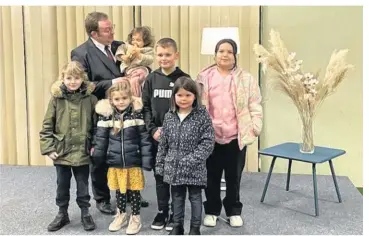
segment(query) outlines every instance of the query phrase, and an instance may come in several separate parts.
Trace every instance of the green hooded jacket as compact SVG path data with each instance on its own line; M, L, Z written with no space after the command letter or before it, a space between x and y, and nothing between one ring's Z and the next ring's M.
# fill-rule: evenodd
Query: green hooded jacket
M97 98L92 93L94 86L91 82L84 81L78 91L74 93L68 92L65 85L61 81L57 81L52 85L51 90L52 97L49 103L48 108L43 121L42 129L40 132L40 147L42 155L47 155L52 152L58 153L58 158L54 160L54 164L58 164L72 166L80 166L90 164L90 150L93 133L97 123L97 116L95 112L95 106L97 102Z

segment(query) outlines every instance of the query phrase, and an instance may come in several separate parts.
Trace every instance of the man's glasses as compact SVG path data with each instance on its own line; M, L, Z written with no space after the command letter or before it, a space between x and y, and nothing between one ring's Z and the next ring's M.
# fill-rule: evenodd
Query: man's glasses
M113 24L112 27L102 28L99 29L99 31L106 33L114 33L115 28L115 24Z

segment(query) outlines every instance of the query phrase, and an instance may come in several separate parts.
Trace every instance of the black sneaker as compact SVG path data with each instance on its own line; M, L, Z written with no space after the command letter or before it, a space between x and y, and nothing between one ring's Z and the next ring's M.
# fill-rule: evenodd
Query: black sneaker
M59 212L53 221L48 225L47 230L50 231L56 231L60 229L64 226L70 223L70 219L69 218L68 213L63 212Z
M174 226L173 215L173 213L171 214L170 215L165 228L167 231L172 231Z
M159 230L163 229L167 222L168 218L168 213L160 212L156 215L156 216L152 224L151 223L151 228L155 230Z

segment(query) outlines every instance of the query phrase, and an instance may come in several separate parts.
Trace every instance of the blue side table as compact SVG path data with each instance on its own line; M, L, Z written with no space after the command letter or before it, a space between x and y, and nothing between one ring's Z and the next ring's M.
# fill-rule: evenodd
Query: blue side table
M319 214L319 210L317 194L316 167L316 163L323 163L329 160L329 163L334 183L339 202L342 202L340 193L332 161L332 159L340 156L346 153L344 150L315 146L315 150L313 154L304 154L299 151L299 144L295 143L288 142L264 149L259 151L259 154L270 156L274 156L270 166L269 171L261 199L261 202L264 202L265 195L267 190L271 175L274 167L275 161L278 158L289 159L287 178L286 191L289 191L290 177L291 171L292 161L300 161L310 163L312 164L313 181L314 189L315 215L318 216Z

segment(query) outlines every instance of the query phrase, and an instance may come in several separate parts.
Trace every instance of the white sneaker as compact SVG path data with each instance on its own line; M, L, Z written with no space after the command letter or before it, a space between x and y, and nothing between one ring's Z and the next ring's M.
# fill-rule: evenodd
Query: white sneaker
M109 231L113 232L118 231L126 225L128 221L126 213L121 213L118 208L117 210L117 214L113 217L115 218L113 222L109 225Z
M231 216L229 219L230 222L230 226L235 227L241 227L243 225L243 221L240 215L234 215L236 216Z
M216 225L217 220L217 216L213 215L208 215L206 214L204 219L203 222L204 226L211 227L215 227Z

